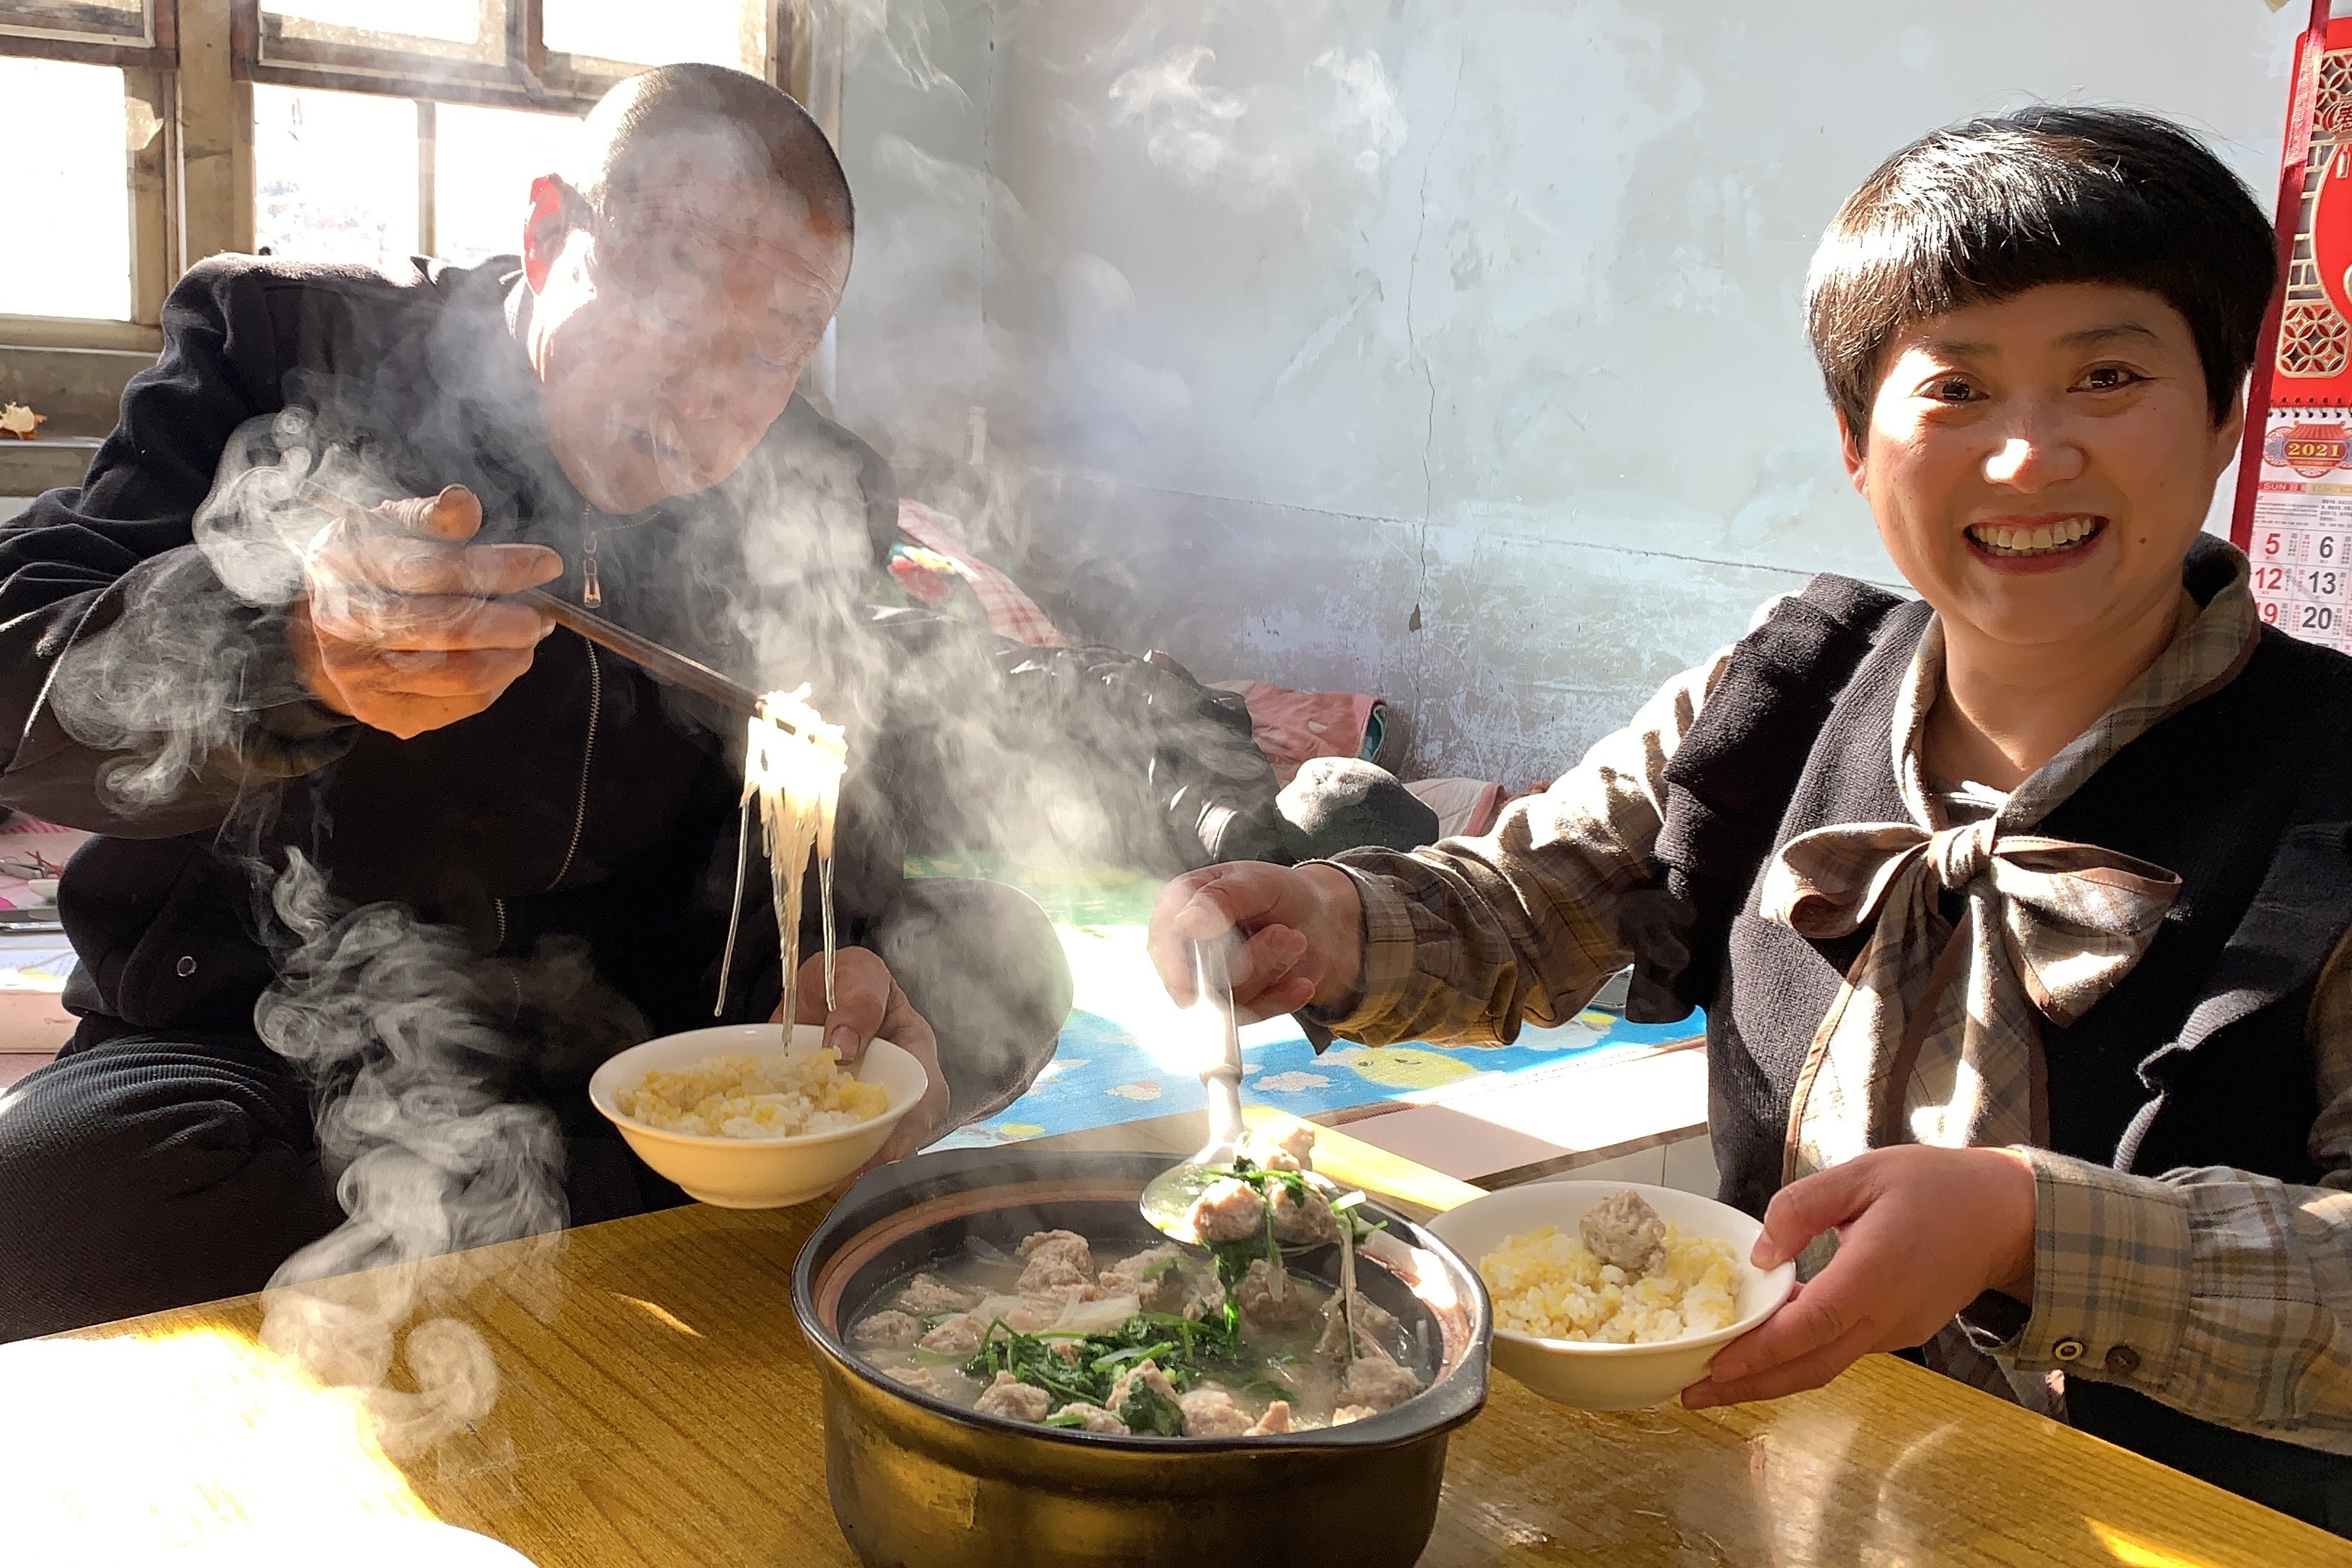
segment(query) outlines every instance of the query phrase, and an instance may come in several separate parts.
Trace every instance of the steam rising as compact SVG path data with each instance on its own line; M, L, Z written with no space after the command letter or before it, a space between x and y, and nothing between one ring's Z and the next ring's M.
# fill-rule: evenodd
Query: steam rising
M268 1045L333 1093L317 1115L319 1139L349 1222L288 1261L279 1280L290 1283L457 1250L560 1227L565 1216L559 1186L562 1142L550 1112L504 1098L517 1064L516 1044L481 1020L488 1006L481 967L453 929L422 923L399 905L381 904L339 912L316 868L296 850L274 890L274 910L299 944L280 961L279 977L256 1005L256 1027Z
M933 0L835 0L845 29L845 54L887 72L892 78L926 93L940 93L965 104L971 100L962 87L933 62L932 31L935 19L945 20Z
M382 493L345 447L317 451L313 416L299 408L247 422L230 440L215 487L193 523L199 553L169 553L124 579L121 615L103 627L87 628L58 659L45 700L47 710L72 739L111 756L98 779L101 794L113 810L131 817L171 805L233 748L253 713L307 697L278 648L283 625L267 614L292 602L300 588L302 547L326 520L292 500L292 486L313 474L371 497Z
M274 911L294 943L255 1012L261 1038L318 1084L317 1138L346 1223L288 1259L272 1279L262 1339L274 1350L299 1359L325 1382L366 1388L388 1453L415 1454L483 1416L496 1399L497 1364L477 1330L452 1318L430 1317L409 1329L402 1347L413 1392L386 1388L396 1330L417 1313L441 1307L451 1288L446 1270L436 1296L419 1264L449 1252L555 1232L565 1224L562 1137L551 1111L506 1098L517 1052L512 1041L483 1022L482 971L454 931L425 924L394 904L338 910L318 870L296 851L274 887ZM320 1282L365 1269L379 1270L361 1279Z
M1402 103L1394 44L1400 23L1320 0L1265 5L1077 7L1054 0L943 17L934 5L874 1L899 26L921 26L930 65L952 69L971 91L940 87L916 103L897 87L916 80L903 52L871 28L853 32L853 81L842 147L861 200L860 249L842 312L837 393L842 417L883 448L911 494L963 521L976 550L1013 574L1079 640L1128 641L1138 620L1170 627L1169 583L1147 581L1138 563L1183 554L1184 541L1134 541L1139 499L1135 488L1222 495L1258 453L1197 447L1222 420L1197 406L1206 398L1269 399L1277 388L1249 384L1265 358L1239 347L1264 325L1243 293L1222 325L1234 345L1175 342L1150 295L1167 284L1106 239L1098 255L1066 237L1153 202L1215 223L1218 207L1255 219L1221 224L1245 248L1277 246L1355 279L1352 308L1304 347L1283 380L1334 346L1391 332L1399 303L1363 266L1363 226L1416 131ZM984 411L987 456L973 461L965 436L973 409ZM1287 460L1307 488L1332 454L1297 453ZM1192 379L1204 359L1223 367L1213 388ZM1040 166L1066 177L1050 184L1023 182Z
M1405 143L1407 125L1379 55L1330 48L1314 58L1304 83L1234 91L1201 80L1216 58L1213 48L1196 44L1120 75L1109 88L1115 123L1142 135L1151 163L1189 184L1211 186L1244 210L1284 197L1303 199L1301 174L1333 159L1343 159L1363 174L1372 174ZM1317 78L1328 79L1328 112L1315 114Z
M126 584L121 621L99 635L79 640L57 660L45 705L68 736L110 756L96 781L103 801L119 815L135 817L177 800L215 754L230 745L247 710L296 695L266 690L230 596L200 562L181 558Z
M300 851L262 852L266 792L252 793L221 842L250 867L280 973L255 1011L259 1035L314 1085L319 1142L347 1222L288 1260L270 1283L265 1340L331 1382L367 1390L389 1451L414 1454L482 1416L497 1395L497 1364L478 1332L446 1314L469 1271L424 1260L495 1242L546 1237L522 1268L544 1264L566 1219L563 1137L553 1113L516 1097L527 1035L517 1024L534 996L583 1024L582 1049L643 1037L646 1026L576 952L548 952L530 967L484 962L458 933L392 904L343 908ZM1048 599L1119 567L1115 559L1055 560L1039 545L1038 505L1080 506L1103 487L1086 474L1037 471L1023 459L1042 443L1093 452L1151 444L1194 395L1153 347L1130 280L1101 256L1055 251L1001 181L886 132L873 139L852 294L880 333L844 332L845 420L884 448L903 488L961 519L968 542ZM772 441L673 538L614 534L605 567L616 620L720 665L758 690L813 683L816 707L846 723L854 752L886 729L933 769L900 790L953 795L947 832L974 847L1097 861L1115 852L1119 829L1094 805L1102 790L1137 790L1155 747L1210 756L1228 737L1180 732L1160 713L1104 708L1084 744L1059 747L1054 704L1008 710L994 700L1004 674L978 641L911 650L864 633L871 545L858 451L814 435L780 451ZM197 547L131 576L121 616L58 659L47 704L69 735L113 755L100 786L121 815L168 814L248 731L250 715L303 697L281 654L281 612L300 592L302 550L327 520L293 499L307 479L365 504L398 492L356 454L372 389L319 382L300 391L322 414L288 411L238 431L194 527ZM1112 44L1121 67L1104 102L1068 105L1064 134L1130 139L1162 176L1248 208L1304 201L1305 178L1374 178L1409 133L1380 55L1332 47L1296 79L1241 86L1222 78L1211 48L1150 20ZM848 0L852 57L943 102L971 101L936 60L932 5ZM1048 279L1047 308L1034 316L982 309L990 278ZM453 405L435 416L454 424L479 412ZM1279 23L1309 26L1319 6Z

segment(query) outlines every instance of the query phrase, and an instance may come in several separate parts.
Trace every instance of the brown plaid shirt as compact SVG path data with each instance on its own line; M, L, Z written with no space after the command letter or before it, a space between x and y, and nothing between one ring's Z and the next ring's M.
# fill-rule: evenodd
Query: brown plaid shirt
M2220 1167L2138 1176L2024 1145L2038 1176L2035 1295L2023 1330L1998 1343L1974 1336L2029 1397L2051 1370L2125 1384L2208 1421L2352 1455L2352 940L2330 959L2308 1016L2322 1110L2309 1135L2324 1184L2305 1188ZM1548 1026L1570 1017L1632 956L1616 934L1616 900L1644 883L1665 800L1664 768L1723 671L1728 650L1677 678L1542 795L1513 803L1490 834L1405 854L1359 850L1339 858L1360 888L1366 921L1362 998L1348 1016L1321 1017L1336 1033L1373 1045L1412 1039L1507 1044L1525 1019ZM2229 584L2183 618L2156 664L2097 723L2003 801L1973 791L1981 809L2026 827L2054 807L2134 738L2233 675L2258 628L2242 559ZM1917 764L1923 719L1941 688L1941 637L1927 636L1894 721L1907 741L1898 754L1925 829L1964 825L1970 794L1929 786ZM1958 1060L1966 1008L1937 1013L1922 1060ZM1956 1330L1938 1338L1950 1369L1989 1386L1996 1381L1967 1366L1969 1340ZM1976 1119L1979 1129L2030 1125L2030 1108L2007 1104ZM1970 985L2019 987L2020 976L2007 970L1971 974ZM1835 1101L1832 1114L1868 1119L1869 1103ZM1900 1041L1879 1040L1877 1059L1894 1059ZM1900 1009L1882 1012L1887 1030L1904 1026ZM2000 997L2012 1016L2030 1006L2022 997ZM1859 1148L1868 1130L1855 1126L1843 1142Z

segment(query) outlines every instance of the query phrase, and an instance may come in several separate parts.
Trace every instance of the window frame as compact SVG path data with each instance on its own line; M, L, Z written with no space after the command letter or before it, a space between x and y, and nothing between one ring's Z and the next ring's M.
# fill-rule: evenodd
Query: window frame
M58 26L53 5L47 15L0 0L0 52L21 58L41 58L67 62L150 70L171 70L177 64L177 5L174 0L145 0L142 9L143 26L138 37L101 28L103 7L84 7L93 14L86 29Z
M478 0L483 36L497 36L503 44L499 59L468 58L462 53L399 48L397 36L353 34L349 41L289 32L263 8L263 0L231 0L233 47L241 79L277 85L383 94L427 102L453 102L582 114L618 81L646 67L548 49L543 41L544 0ZM791 92L814 0L735 0L744 26L758 24L764 36L760 74Z
M143 13L144 42L82 36L38 25L43 18L0 0L0 55L116 68L122 73L126 129L142 122L148 132L143 139L127 135L125 194L130 208L129 318L61 317L0 312L0 343L27 347L152 351L161 347L160 317L163 301L179 271L177 207L180 134L175 100L179 59L177 0L150 0Z
M432 180L436 103L452 102L576 114L585 111L614 83L645 67L547 50L541 37L544 0L478 0L504 23L500 58L495 63L295 37L265 25L260 0L147 0L143 37L99 31L107 14L90 6L89 30L78 32L9 0L0 0L0 54L122 69L127 117L149 119L155 129L127 154L126 196L132 205L130 320L0 314L0 346L157 351L162 304L181 274L197 260L222 252L251 252L255 244L252 87L257 82L392 96L414 100L419 112L419 247L430 252L437 237ZM838 142L845 24L841 0L736 0L747 25L756 20L764 34L762 75L807 108L831 140Z

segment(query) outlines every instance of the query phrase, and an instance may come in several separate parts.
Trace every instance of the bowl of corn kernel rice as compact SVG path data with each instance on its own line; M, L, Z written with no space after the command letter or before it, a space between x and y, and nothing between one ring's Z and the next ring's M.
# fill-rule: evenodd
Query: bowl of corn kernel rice
M1427 1227L1476 1266L1494 1309L1493 1363L1549 1400L1587 1410L1630 1410L1662 1405L1704 1376L1717 1350L1760 1323L1780 1306L1795 1285L1793 1263L1766 1271L1747 1261L1761 1226L1744 1213L1703 1196L1658 1186L1589 1181L1538 1182L1494 1192L1439 1215Z
M817 1025L715 1026L657 1038L620 1052L597 1069L588 1085L591 1100L648 1165L704 1203L740 1208L787 1206L818 1196L860 1168L880 1150L897 1121L924 1096L928 1079L920 1061L887 1040L873 1040L854 1066L845 1068L823 1041Z

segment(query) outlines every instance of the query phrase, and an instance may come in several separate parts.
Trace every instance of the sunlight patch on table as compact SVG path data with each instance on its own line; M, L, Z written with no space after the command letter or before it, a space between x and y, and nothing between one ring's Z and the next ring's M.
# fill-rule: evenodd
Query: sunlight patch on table
M665 1308L652 1301L617 1292L612 1292L614 1299L638 1310L665 1326L683 1334L698 1339L703 1337L700 1332Z
M2185 1554L2096 1521L2085 1520L2085 1524L2116 1563L2126 1568L2220 1568L2211 1560Z
M323 1542L367 1530L375 1521L436 1517L382 1447L363 1392L323 1385L295 1364L237 1333L196 1330L137 1340L26 1342L0 1349L0 1465L9 1554L20 1561L48 1560L17 1555L32 1545L70 1541L73 1562L143 1561L149 1554L256 1532L314 1534Z

